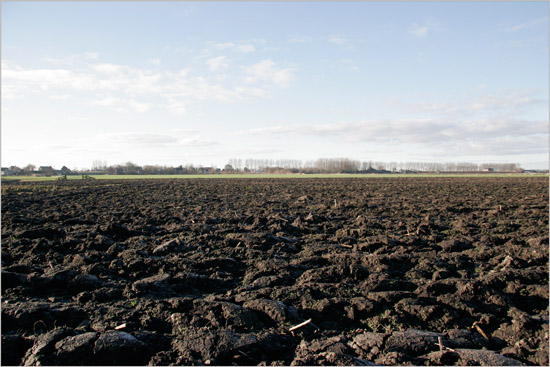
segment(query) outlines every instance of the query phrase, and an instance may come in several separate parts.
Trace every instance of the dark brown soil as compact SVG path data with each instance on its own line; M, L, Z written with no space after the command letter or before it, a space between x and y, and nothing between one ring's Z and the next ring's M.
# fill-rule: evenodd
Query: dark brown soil
M125 181L69 181L61 183L2 184L2 365L203 365L396 365L548 365L549 201L548 177L497 178L438 178L137 180ZM289 332L290 328L310 319L311 323Z

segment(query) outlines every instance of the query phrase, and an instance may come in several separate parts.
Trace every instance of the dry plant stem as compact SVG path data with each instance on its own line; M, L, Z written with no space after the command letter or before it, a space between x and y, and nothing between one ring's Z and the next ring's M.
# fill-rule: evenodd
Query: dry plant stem
M481 328L478 324L480 323L476 321L473 325L472 327L475 327L478 332L487 340L489 340L488 336L486 334Z
M311 319L309 319L297 325L290 328L289 331L291 332L308 324L313 320Z
M455 350L451 348L444 346L442 342L442 339L439 335L438 339L438 343L435 344L438 345L441 352L446 351L444 350L448 351L455 352Z

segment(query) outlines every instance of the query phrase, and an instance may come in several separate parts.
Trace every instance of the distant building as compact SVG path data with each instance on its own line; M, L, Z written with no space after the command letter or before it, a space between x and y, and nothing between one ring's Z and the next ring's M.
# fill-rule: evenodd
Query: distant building
M6 167L2 167L1 170L1 175L4 176L10 176L14 174L14 173L11 169Z
M63 166L59 171L60 174L63 175L71 174L73 172L70 169L65 166Z
M40 166L38 170L39 173L46 176L55 174L55 171L52 166Z
M10 166L9 169L11 171L11 175L17 175L22 173L23 171L22 169L17 166Z
M218 170L216 168L212 167L199 167L199 173L204 174L210 174L218 172Z
M494 168L490 167L486 168L484 168L483 171L486 172L494 172L495 170Z

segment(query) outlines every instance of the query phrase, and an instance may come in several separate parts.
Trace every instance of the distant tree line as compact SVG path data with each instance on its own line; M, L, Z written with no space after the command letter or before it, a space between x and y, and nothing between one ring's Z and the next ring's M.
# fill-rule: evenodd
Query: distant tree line
M164 165L148 165L140 166L132 162L128 162L123 164L119 164L108 166L106 162L102 161L93 161L90 172L114 175L122 174L126 175L143 174L151 175L158 174L202 174L219 172L220 170L215 167L203 167L202 165L196 166L189 164L184 166L180 165L176 167Z
M398 162L364 161L354 160L347 158L321 158L314 161L259 159L244 159L246 160L231 158L228 162L224 169L236 172L250 172L257 173L261 172L298 173L390 173L417 172L481 172L485 171L494 172L521 172L522 170L519 163L487 163L479 164L467 162L435 163L437 162Z
M362 161L345 158L321 158L314 161L308 161L285 159L243 159L231 158L223 168L198 166L192 164L180 165L176 167L164 165L138 165L132 162L121 164L109 165L104 161L97 160L92 163L91 169L80 170L76 169L71 170L64 166L58 171L50 166L40 166L37 170L35 165L29 164L22 168L15 166L7 168L2 167L2 175L40 175L49 176L53 175L88 174L132 175L191 174L242 173L301 173L305 174L322 173L428 173L442 172L446 173L489 172L524 172L519 163L487 163L479 164L467 162L438 163L434 162L398 162Z
M163 165L148 165L140 166L131 162L109 166L103 161L94 161L90 172L110 174L199 174L228 173L355 173L393 173L436 172L522 172L521 166L517 163L487 163L479 164L467 162L438 163L434 162L396 162L370 161L362 161L345 158L321 158L314 161L307 161L287 159L249 159L231 158L223 168L218 168L214 166L206 167L201 165L197 166L190 164L175 167Z

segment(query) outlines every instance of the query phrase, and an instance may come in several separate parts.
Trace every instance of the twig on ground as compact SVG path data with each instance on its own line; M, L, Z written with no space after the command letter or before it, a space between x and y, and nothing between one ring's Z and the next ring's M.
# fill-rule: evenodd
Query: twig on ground
M438 336L438 343L435 344L438 345L441 352L442 352L446 350L448 351L455 352L455 350L450 348L443 345L441 336Z
M126 323L122 323L124 324L119 325L114 328L114 330L118 330L126 328L127 324L126 326Z
M512 263L514 259L509 255L507 255L503 261L498 265L497 265L495 269L492 270L488 273L490 274L494 273L498 271L503 272L507 270L507 269Z
M297 325L290 328L289 331L291 332L308 324L313 320L311 319L309 319Z
M479 321L476 321L472 326L472 328L474 328L487 340L489 340L489 338L486 334L481 328L479 325Z
M244 352L240 350L237 350L238 353L247 358L252 359L249 355Z

